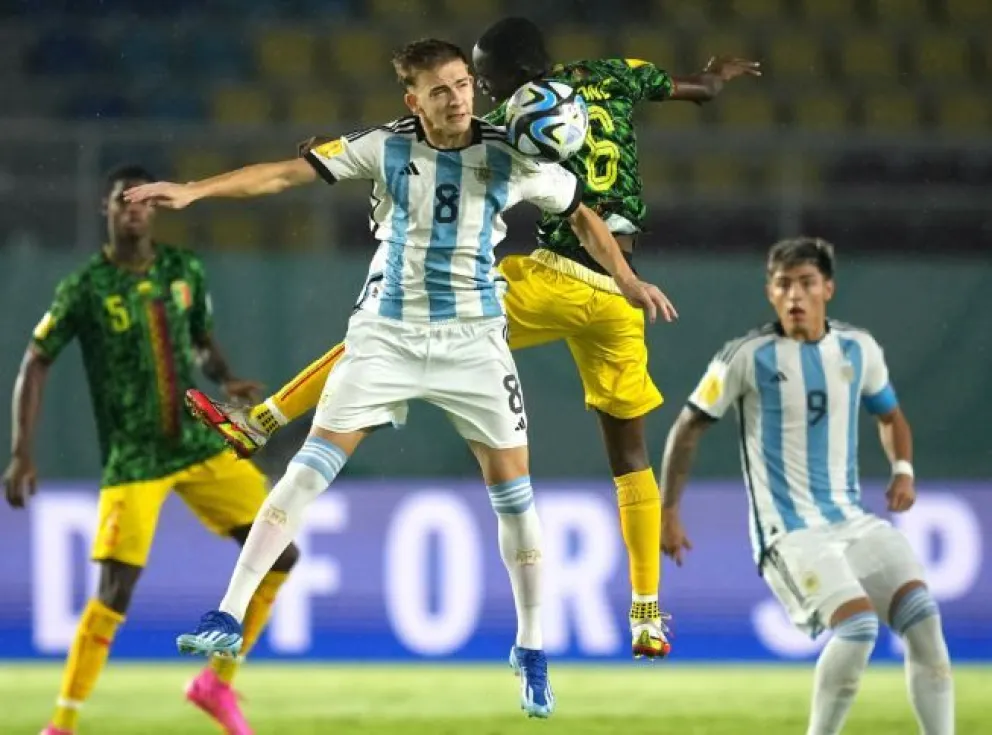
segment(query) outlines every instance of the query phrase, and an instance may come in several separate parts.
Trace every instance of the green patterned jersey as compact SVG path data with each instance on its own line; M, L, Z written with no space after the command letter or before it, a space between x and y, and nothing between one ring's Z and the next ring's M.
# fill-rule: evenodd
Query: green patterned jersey
M139 274L118 267L102 253L93 256L83 267L59 282L52 306L35 329L32 340L36 351L52 361L74 337L79 340L97 425L103 471L103 487L159 478L215 455L224 449L223 441L191 418L182 407L185 389L193 387L194 345L208 337L211 327L210 305L202 262L188 250L157 244L155 261L149 271Z
M623 218L636 230L641 229L646 213L646 207L641 197L642 183L639 173L637 143L632 118L634 107L643 100L663 101L672 95L673 83L670 75L649 62L633 59L579 60L554 66L547 78L568 84L576 88L586 101L589 112L590 127L584 147L578 153L563 164L586 184L582 202L607 220L612 216ZM553 215L543 215L538 227L538 239L541 246L602 272L578 242L567 220ZM485 118L493 124L505 125L505 102ZM611 229L618 230L613 220Z

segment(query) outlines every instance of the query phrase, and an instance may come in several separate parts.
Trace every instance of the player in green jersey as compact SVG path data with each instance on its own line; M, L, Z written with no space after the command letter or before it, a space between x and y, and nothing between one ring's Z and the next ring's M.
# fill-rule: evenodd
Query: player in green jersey
M124 202L122 192L132 185L155 180L140 166L125 166L108 175L104 204L109 241L82 266L59 283L52 306L36 327L14 387L12 458L3 479L9 505L22 509L37 487L32 445L50 365L74 338L79 342L97 425L103 472L99 506L99 526L91 557L101 565L98 592L83 612L66 665L55 713L44 734L59 735L75 732L80 706L91 692L105 664L115 632L122 623L151 546L161 505L174 489L207 527L242 544L267 493L267 480L250 462L240 462L218 437L191 419L181 406L183 393L194 384L194 364L200 362L207 377L220 384L228 395L250 397L259 384L234 378L212 335L211 309L202 261L190 251L153 242L151 235L154 211L150 205ZM217 720L228 733L250 733L230 684L238 665L236 659L217 659L188 685L187 698ZM274 597L299 555L291 546L273 567L252 603L253 639L241 649L245 654L266 623Z
M498 267L509 286L505 301L511 350L566 340L582 379L586 405L597 412L617 490L621 524L628 553L633 597L630 612L633 656L662 657L670 651L658 602L660 563L661 512L659 490L650 466L644 432L645 416L663 401L648 373L643 313L632 308L559 218L545 216L538 229L538 249L529 255L504 257ZM504 101L522 84L538 78L558 79L580 89L589 107L591 126L584 148L565 164L586 184L581 200L600 214L629 256L645 216L631 113L638 103L671 99L700 102L715 98L726 81L758 71L755 63L736 59L714 59L701 74L676 78L645 61L619 59L593 60L554 65L548 56L540 29L525 19L509 18L495 24L481 35L473 54L480 87ZM253 454L280 427L315 407L328 374L344 352L344 345L337 345L262 404L246 409L225 405L197 392L190 396L191 407L244 457ZM502 105L485 119L500 125L504 122ZM326 142L329 138L315 138L303 146Z

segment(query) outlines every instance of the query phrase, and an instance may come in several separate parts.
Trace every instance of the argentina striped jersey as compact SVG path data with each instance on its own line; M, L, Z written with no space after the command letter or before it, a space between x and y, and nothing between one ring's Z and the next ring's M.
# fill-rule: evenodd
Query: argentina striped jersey
M575 176L560 166L525 157L507 144L503 130L474 118L471 143L462 149L441 150L429 145L418 117L409 117L349 135L309 150L305 157L328 183L346 179L362 179L372 181L370 225L378 246L356 307L389 318L425 322L502 316L503 310L497 287L494 250L507 232L501 213L522 201L529 201L548 213L569 214L579 205L582 188Z
M873 415L888 413L898 405L881 348L867 331L831 320L826 335L818 342L801 342L785 337L778 324L768 325L726 345L712 360L705 375L689 400L690 406L717 420L733 405L737 409L741 436L741 462L750 502L750 530L756 561L760 562L766 550L783 534L799 529L833 524L863 514L858 472L858 409L861 404Z

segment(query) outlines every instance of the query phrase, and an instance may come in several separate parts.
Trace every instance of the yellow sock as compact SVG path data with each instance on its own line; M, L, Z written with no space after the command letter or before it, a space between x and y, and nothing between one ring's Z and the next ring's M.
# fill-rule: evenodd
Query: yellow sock
M616 486L622 532L628 554L630 579L634 601L644 603L657 602L660 574L661 512L660 492L651 468L613 478Z
M211 658L210 667L224 683L231 683L238 669L241 660L245 658L257 641L269 618L277 593L288 577L288 572L276 572L270 571L261 581L248 606L242 626L243 630L243 645L238 658L215 656Z
M266 401L253 407L250 414L255 425L270 434L283 425L290 423L316 407L329 374L344 352L344 343L337 345L302 371Z
M96 599L90 599L77 626L76 635L66 662L56 709L51 722L56 728L69 731L76 729L80 705L87 699L105 665L114 636L118 627L124 621L124 616L112 610Z

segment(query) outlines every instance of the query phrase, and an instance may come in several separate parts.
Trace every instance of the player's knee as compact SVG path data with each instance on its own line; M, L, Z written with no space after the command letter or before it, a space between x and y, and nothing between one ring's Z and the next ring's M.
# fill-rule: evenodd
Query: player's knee
M890 612L891 629L898 634L903 635L914 626L925 620L939 615L939 608L927 587L921 583L917 584L911 583L898 592L894 598Z
M327 441L312 437L306 441L298 453L290 460L282 480L274 489L269 498L274 500L276 495L301 496L310 499L317 497L332 483L348 459L344 451Z
M101 571L98 587L97 598L105 606L122 615L127 612L135 589L142 570L140 567L112 560L106 560L101 563Z
M644 437L643 418L627 419L619 419L600 412L599 416L612 476L619 477L649 468L650 462Z
M299 560L300 554L299 548L295 543L291 543L277 559L272 568L272 571L284 573L289 573Z
M611 472L614 477L620 477L648 469L649 465L646 448L640 447L636 448L625 448L618 452L614 453L610 452L610 464Z
M862 610L844 618L838 621L832 626L835 637L847 641L868 644L873 646L877 640L879 632L879 618L873 610Z
M490 485L487 488L493 510L499 515L512 516L519 516L531 508L534 502L534 497L529 475L523 475L507 482Z

